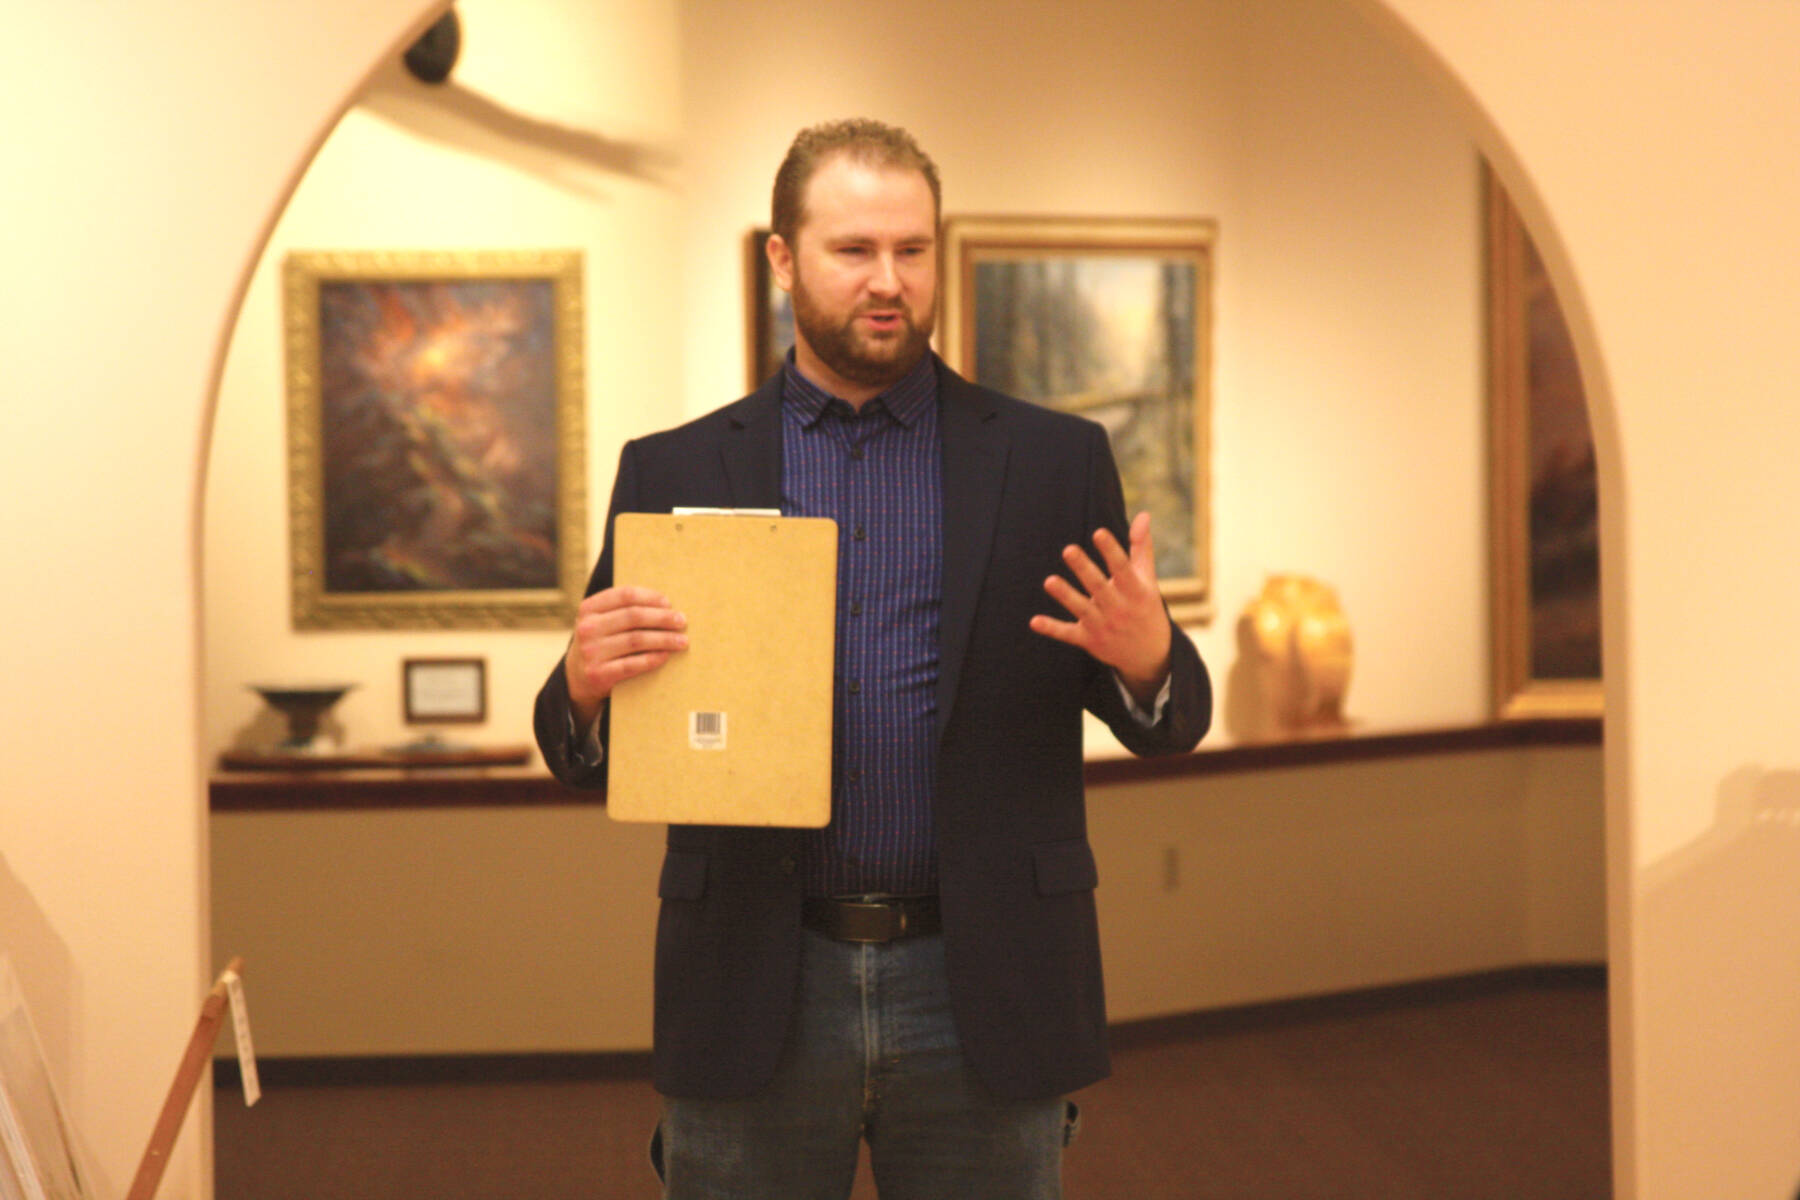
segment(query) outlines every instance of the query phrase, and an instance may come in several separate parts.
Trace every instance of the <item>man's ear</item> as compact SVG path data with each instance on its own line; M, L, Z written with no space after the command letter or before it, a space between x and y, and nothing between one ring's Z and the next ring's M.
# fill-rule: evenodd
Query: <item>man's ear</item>
M765 251L773 280L783 291L792 292L794 258L792 249L780 234L771 234L765 243Z

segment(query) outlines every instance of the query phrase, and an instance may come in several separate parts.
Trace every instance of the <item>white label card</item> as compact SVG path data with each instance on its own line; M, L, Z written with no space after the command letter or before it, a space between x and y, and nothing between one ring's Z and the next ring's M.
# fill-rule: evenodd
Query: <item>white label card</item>
M235 972L227 971L224 975L228 993L246 1107L253 1106L260 1098L261 1094L245 996L241 978Z

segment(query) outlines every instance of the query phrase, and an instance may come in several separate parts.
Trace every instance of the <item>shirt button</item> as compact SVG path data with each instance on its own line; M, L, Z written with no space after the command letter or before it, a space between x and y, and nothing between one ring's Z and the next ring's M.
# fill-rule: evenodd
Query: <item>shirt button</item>
M865 527L861 524L857 524L854 529L853 537L855 541L860 542L866 541L866 532Z
M861 688L860 681L850 681L848 689L851 694L860 694Z
M865 457L865 452L863 448L859 446L853 448L850 452L850 458L855 461L862 461Z
M862 602L858 601L852 601L850 605L850 612L852 616L860 616L863 610Z
M862 774L861 770L853 768L848 773L848 780L853 783L861 780Z
M780 860L778 865L781 872L785 874L792 875L797 871L798 863L796 857L791 856L785 856Z

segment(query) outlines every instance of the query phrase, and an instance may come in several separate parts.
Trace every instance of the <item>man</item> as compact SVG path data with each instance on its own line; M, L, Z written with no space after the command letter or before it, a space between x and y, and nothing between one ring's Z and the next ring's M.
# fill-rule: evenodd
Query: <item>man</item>
M621 456L611 513L689 506L762 507L837 520L840 532L832 819L824 831L671 826L659 890L654 1069L665 1103L659 1145L668 1198L844 1200L864 1139L883 1200L1044 1200L1058 1196L1069 1092L1106 1075L1105 1023L1093 894L1097 879L1083 812L1081 708L1092 708L1135 753L1188 751L1210 722L1210 680L1189 639L1170 622L1157 591L1148 515L1126 527L1117 471L1100 427L974 387L928 351L937 302L940 196L936 167L904 130L849 120L801 131L776 177L768 255L774 279L793 297L797 343L785 369L750 396L683 427L628 443ZM538 697L536 735L554 773L575 785L603 786L608 695L687 646L680 601L613 578L609 530L566 654Z

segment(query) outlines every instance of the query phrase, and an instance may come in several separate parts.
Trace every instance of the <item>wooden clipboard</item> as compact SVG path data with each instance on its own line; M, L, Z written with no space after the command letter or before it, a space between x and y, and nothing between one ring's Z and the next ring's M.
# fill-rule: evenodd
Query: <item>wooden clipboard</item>
M614 519L614 579L658 590L687 618L689 646L658 669L620 684L611 694L607 810L615 820L755 826L823 827L830 819L837 527L830 519L716 513L664 515L624 513Z

